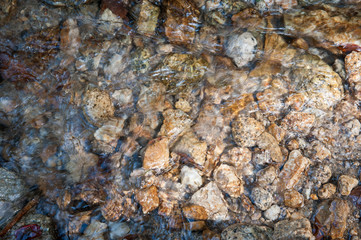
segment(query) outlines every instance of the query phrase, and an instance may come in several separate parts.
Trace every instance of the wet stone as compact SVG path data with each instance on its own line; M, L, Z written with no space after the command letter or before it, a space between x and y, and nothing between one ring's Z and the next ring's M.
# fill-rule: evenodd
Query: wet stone
M263 210L263 211L268 209L273 203L274 200L272 195L270 192L263 188L259 187L255 187L252 189L251 198L253 202L259 209Z
M277 170L276 168L272 166L269 166L265 168L260 170L261 171L257 172L257 183L262 187L272 184L273 182L277 177Z
M168 90L174 93L178 93L183 91L192 87L197 87L200 82L205 74L208 66L208 64L204 59L200 57L196 57L190 54L184 54L174 53L166 56L161 64L155 70L152 75L155 80L160 81L166 86Z
M214 182L210 182L194 194L193 195L190 202L197 205L201 206L205 208L207 212L208 218L210 220L220 221L229 219L228 210L226 206L226 203L223 197L222 193Z
M226 164L222 164L217 168L216 168L213 174L213 176L219 188L227 193L232 197L236 198L240 196L243 192L243 181L237 176L236 169Z
M359 181L355 178L351 176L347 175L342 175L339 177L338 184L339 190L342 195L349 195L353 188L357 186Z
M235 34L229 37L226 43L225 50L226 48L226 54L234 60L235 64L239 67L241 67L246 65L251 61L252 61L255 56L254 52L257 45L257 41L255 37L249 32L244 32L246 33L239 34Z
M282 126L286 129L288 129L297 133L303 134L307 134L310 130L315 122L316 118L313 114L302 112L290 112L282 121Z
M158 18L160 11L159 7L156 6L147 0L143 0L141 4L139 16L137 20L137 29L140 33L145 35L148 36L154 35L155 29L157 24Z
M186 154L192 158L195 163L201 166L203 166L205 161L206 156L207 146L206 142L198 140L197 136L191 131L186 133L181 137L181 138L176 144L173 149L173 152L181 153Z
M303 206L304 202L304 198L302 194L297 191L293 189L292 189L284 192L284 200L285 206L293 208L299 208Z
M164 111L163 114L164 119L163 124L158 135L161 136L166 136L171 140L169 141L173 142L188 129L190 128L192 122L190 118L187 114L182 111L178 109L171 109ZM201 156L199 160L203 158Z
M311 223L305 218L300 218L302 219L292 220L283 220L275 224L273 236L272 240L273 239L277 240L290 239L314 240L312 233Z
M195 191L196 190L203 184L203 180L198 169L189 167L187 166L183 166L180 173L181 181L184 186L189 187L191 191Z
M275 162L282 162L283 160L283 156L280 148L276 139L270 134L266 132L265 132L261 134L257 141L257 145L261 148L267 151L269 151L271 159Z
M277 205L272 205L271 207L264 212L264 215L268 220L273 221L277 220L281 212L281 208Z
M251 225L235 224L230 226L223 230L221 235L221 239L228 240L259 240L257 239L271 240L272 238L272 229L268 227L265 226Z
M256 142L258 138L265 130L263 124L253 118L239 117L232 124L232 132L233 138L237 145L238 145L242 147L252 147L256 145Z
M165 34L171 43L180 44L189 44L193 42L196 34L196 29L200 22L199 17L200 13L193 1L185 0L187 1L179 0L168 0L166 3L166 19L164 24L165 28Z
M105 121L109 118L113 116L115 110L113 104L109 95L107 92L99 90L100 89L91 89L93 90L89 90L84 94L83 101L83 109L86 116L89 122L95 125L99 126Z
M169 140L166 138L159 138L161 139L156 139L151 143L150 143L145 151L143 162L143 168L147 170L150 169L159 170L157 171L167 168L169 165L169 147L168 149Z
M110 222L109 225L110 234L110 238L113 239L124 237L126 235L130 232L130 229L127 223L125 222Z
M318 197L321 199L328 199L332 197L336 192L336 187L335 185L331 183L328 183L324 185L318 190Z
M84 240L88 239L97 240L105 240L104 235L107 230L107 224L105 223L100 222L96 220L92 220L89 226L88 225L84 232L84 236L83 236L78 239Z
M361 93L360 95L361 87L361 69L360 71L361 65L361 53L356 51L353 51L353 52L347 55L345 59L345 71L346 69L347 77L348 81L353 89L355 97L360 100L361 98Z
M280 173L279 178L280 178L280 182L279 182L281 190L290 189L294 187L297 184L301 177L303 172L307 168L310 163L309 159L303 156L299 150L293 150L289 155L288 159Z
M136 194L136 198L139 203L142 207L142 210L144 214L146 214L158 208L159 204L159 200L157 188L154 186L149 187L151 188L141 190Z

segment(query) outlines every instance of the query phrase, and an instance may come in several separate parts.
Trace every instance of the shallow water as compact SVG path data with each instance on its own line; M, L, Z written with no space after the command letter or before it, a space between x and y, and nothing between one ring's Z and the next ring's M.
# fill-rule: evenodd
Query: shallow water
M361 29L361 6L359 1L280 1L201 1L162 0L142 1L51 1L4 0L0 4L0 166L14 173L1 173L4 194L0 197L0 228L4 227L25 204L34 198L39 198L38 203L7 234L4 238L31 239L30 233L15 233L22 225L37 224L43 229L43 235L34 239L214 239L227 238L224 229L235 223L250 224L253 237L239 239L283 239L314 236L318 239L356 239L360 238L359 183L361 146L360 123ZM310 226L287 230L281 226L303 217ZM336 190L330 194L325 189L331 184ZM266 230L253 230L254 226L264 226ZM245 237L241 230L234 234ZM11 188L16 193L10 198Z

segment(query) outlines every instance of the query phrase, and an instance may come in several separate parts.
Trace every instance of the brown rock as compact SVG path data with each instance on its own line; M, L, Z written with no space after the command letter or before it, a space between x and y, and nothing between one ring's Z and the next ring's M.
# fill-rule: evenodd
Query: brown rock
M275 224L274 229L273 238L271 239L280 240L300 239L305 240L313 240L314 238L312 234L312 229L311 224L309 220L305 218L300 218L302 219L288 220L290 219L280 221Z
M201 165L199 166L203 166L205 161L207 146L206 142L202 141L199 140L195 134L191 131L186 133L185 133L178 142L177 142L172 151L174 152L187 154L188 155L193 159L195 163Z
M102 11L103 11L108 8L114 14L124 19L125 19L128 12L126 5L123 0L102 0L101 5L101 7Z
M338 184L339 190L342 195L348 195L351 193L352 189L358 185L358 180L355 178L351 176L347 175L342 175L339 177Z
M298 36L310 37L317 41L321 46L335 53L340 53L339 49L335 49L335 46L338 47L346 48L350 45L356 45L359 49L361 46L361 40L360 42L361 30L359 27L360 18L359 16L351 17L347 11L339 13L333 12L330 10L316 9L318 10L307 10L303 9L302 11L295 11L285 14L285 26L288 33Z
M142 207L143 213L145 214L156 209L159 205L160 201L159 200L157 189L155 186L151 186L151 187L139 191L136 195L136 199Z
M284 193L284 200L285 206L293 208L298 208L303 206L304 202L304 198L302 194L297 191L293 189L289 190L286 190Z
M258 172L257 173L257 183L262 187L266 186L270 184L276 179L277 175L277 170L276 168L272 166L269 166L263 169Z
M302 93L294 93L290 95L289 95L287 99L285 104L286 106L290 106L293 109L297 111L301 111L305 103L305 95Z
M299 150L293 150L289 155L288 159L279 175L280 180L279 185L281 191L285 190L286 189L292 189L298 182L302 175L303 171L307 168L310 163L309 159L304 157Z
M279 142L281 142L284 138L285 134L286 136L286 132L285 130L274 123L272 123L267 129L268 132Z
M283 119L282 124L282 126L289 130L294 131L298 133L306 134L309 132L313 125L316 119L314 115L312 114L307 113L303 112L291 112Z
M183 210L183 214L186 218L196 220L207 220L208 216L206 211L204 207L197 205L192 205L184 207L183 206L182 212Z
M169 148L168 146L169 142L168 138L158 138L160 139L156 139L150 143L149 144L145 152L143 162L143 168L147 170L150 169L157 169L155 170L163 169L167 168L169 165Z
M214 175L215 182L216 182L219 188L227 193L232 197L236 198L240 196L243 192L243 183L241 179L237 176L236 169L226 164L222 164L217 168L216 168L213 175Z
M123 199L110 199L112 200L108 200L101 210L103 217L108 221L117 221L121 217L124 212L124 210L122 204Z
M253 29L262 28L265 26L265 22L258 10L251 8L247 8L232 16L232 20L236 26L238 26L244 28L249 28Z
M194 40L197 27L199 24L199 17L200 13L193 1L185 0L168 0L166 3L166 20L164 24L165 28L165 33L167 37L171 43L180 44L191 44Z
M328 199L332 197L336 192L336 187L335 185L331 183L328 183L324 185L318 190L318 197L321 199Z
M322 202L318 208L317 213L315 217L315 221L316 229L320 230L327 236L331 237L331 239L338 239L343 238L347 226L347 222L346 222L350 212L350 208L346 200L339 199L335 199L330 204L330 201L326 201Z
M147 36L150 36L154 34L156 26L157 26L158 18L160 11L159 7L156 6L151 3L147 0L143 0L140 7L140 11L139 16L137 20L137 23L138 31L143 34Z

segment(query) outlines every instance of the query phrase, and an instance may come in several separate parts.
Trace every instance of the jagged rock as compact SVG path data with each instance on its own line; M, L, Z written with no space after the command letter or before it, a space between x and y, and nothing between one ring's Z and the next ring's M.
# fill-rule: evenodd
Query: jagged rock
M272 205L274 200L272 194L268 191L263 188L259 187L255 187L252 189L251 198L252 199L254 204L260 209L262 210L266 210Z
M207 150L207 146L206 142L198 140L197 136L191 131L185 133L181 138L175 145L172 152L176 152L186 154L190 156L195 163L201 166L205 165L204 164Z
M157 188L154 186L152 186L147 189L140 190L136 195L136 198L139 203L142 207L142 210L144 214L145 214L156 209L159 205L159 200Z
M147 0L143 0L141 3L139 16L137 20L137 30L141 33L147 36L155 35L154 34L155 30L158 20L158 18L160 11L159 7L154 5L150 2Z
M183 214L186 218L196 220L207 220L208 216L206 211L204 207L196 205L191 205L182 208Z
M228 209L227 209L225 200L224 199L222 193L214 182L210 182L202 188L195 193L193 195L190 202L197 205L201 206L205 208L207 212L209 220L222 221L229 219Z
M164 110L163 115L164 119L163 124L158 135L161 136L167 136L170 140L170 142L174 142L180 136L185 132L185 130L189 129L192 123L192 121L188 115L182 111L178 109L169 109L165 111Z

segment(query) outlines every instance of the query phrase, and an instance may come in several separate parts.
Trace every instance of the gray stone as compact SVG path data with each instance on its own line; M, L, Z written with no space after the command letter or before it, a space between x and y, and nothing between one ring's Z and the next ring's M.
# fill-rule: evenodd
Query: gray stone
M274 232L273 237L272 239L277 240L291 240L295 239L302 240L313 240L314 236L312 235L312 231L311 224L309 220L305 218L300 218L302 219L290 220L284 220L277 223L276 224L274 228Z
M224 240L260 240L258 239L267 240L271 240L272 238L272 229L264 226L250 225L234 224L224 229L221 235L221 239Z
M249 32L244 32L246 33L239 34L235 34L229 37L226 46L226 54L234 60L235 64L239 67L241 67L247 64L251 61L252 61L255 56L255 50L257 45L257 41L255 37Z

